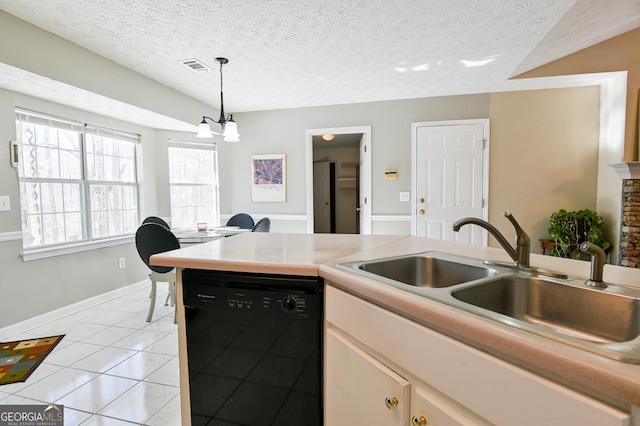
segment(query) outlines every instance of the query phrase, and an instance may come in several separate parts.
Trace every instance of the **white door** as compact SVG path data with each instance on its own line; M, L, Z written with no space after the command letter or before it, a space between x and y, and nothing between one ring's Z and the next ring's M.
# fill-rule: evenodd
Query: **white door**
M415 211L416 235L436 239L464 242L477 245L486 245L486 233L478 226L465 226L457 233L452 230L454 222L464 217L486 218L486 210L483 204L483 195L485 194L486 164L485 148L487 131L485 123L459 124L444 124L428 125L415 125L415 183L416 207Z
M314 200L314 233L330 233L331 226L330 213L331 202L330 195L330 164L327 160L322 162L317 162L313 164Z

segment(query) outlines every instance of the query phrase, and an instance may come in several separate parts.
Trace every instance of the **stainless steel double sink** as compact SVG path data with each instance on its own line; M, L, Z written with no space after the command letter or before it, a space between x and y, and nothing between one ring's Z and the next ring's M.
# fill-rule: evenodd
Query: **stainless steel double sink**
M584 285L584 280L575 278L561 279L544 277L504 267L487 265L480 260L438 252L427 252L415 254L360 262L343 263L338 266L358 274L476 314L504 324L534 333L617 360L640 365L640 289L610 284L605 290Z

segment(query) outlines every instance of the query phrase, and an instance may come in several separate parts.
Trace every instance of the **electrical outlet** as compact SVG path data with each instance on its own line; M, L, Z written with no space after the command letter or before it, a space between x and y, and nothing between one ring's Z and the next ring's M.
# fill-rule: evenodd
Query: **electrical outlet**
M9 196L0 196L0 211L9 211L10 209L10 200Z
M118 259L118 263L119 269L124 269L126 266L126 262L125 257L121 257Z
M399 194L399 198L400 202L409 202L410 200L410 192L400 192Z

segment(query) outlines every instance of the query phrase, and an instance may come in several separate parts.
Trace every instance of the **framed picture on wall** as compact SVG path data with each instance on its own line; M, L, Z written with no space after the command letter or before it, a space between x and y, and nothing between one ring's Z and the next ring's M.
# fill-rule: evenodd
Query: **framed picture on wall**
M251 155L252 173L252 202L286 202L286 161L285 154L265 154L261 155Z

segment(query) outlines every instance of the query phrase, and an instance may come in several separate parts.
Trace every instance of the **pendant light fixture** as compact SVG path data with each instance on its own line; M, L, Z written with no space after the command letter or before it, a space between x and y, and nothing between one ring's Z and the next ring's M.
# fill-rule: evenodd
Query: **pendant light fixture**
M220 111L220 115L218 120L206 116L202 116L202 120L199 125L199 130L196 137L201 138L211 138L214 136L207 120L217 123L221 126L225 142L239 142L239 135L237 128L237 126L231 114L228 118L225 118L223 96L223 80L222 69L223 65L228 63L228 59L226 58L219 57L214 60L220 64L220 96L221 102Z

